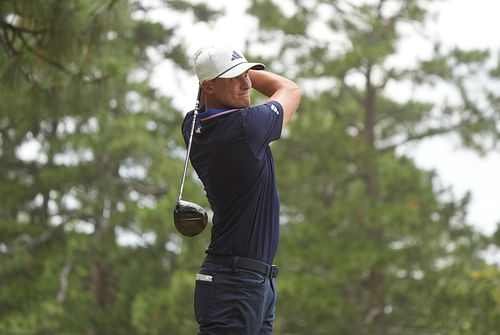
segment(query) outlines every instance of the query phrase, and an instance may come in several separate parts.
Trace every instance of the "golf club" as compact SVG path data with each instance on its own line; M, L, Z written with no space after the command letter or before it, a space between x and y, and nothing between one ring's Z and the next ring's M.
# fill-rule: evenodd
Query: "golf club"
M200 84L198 91L195 107L193 114L192 125L187 150L184 167L180 189L179 196L174 209L174 222L178 231L185 236L195 236L201 233L207 225L208 220L208 216L204 208L194 203L188 201L182 200L182 196L184 184L188 166L192 142L197 115L202 92L202 88Z

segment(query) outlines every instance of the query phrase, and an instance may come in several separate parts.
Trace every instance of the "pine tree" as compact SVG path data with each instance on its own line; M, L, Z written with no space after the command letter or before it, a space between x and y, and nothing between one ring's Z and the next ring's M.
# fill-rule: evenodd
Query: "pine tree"
M172 211L183 163L184 144L179 131L182 114L173 107L169 98L161 95L148 84L154 64L149 56L152 52L172 61L180 70L189 68L183 45L176 42L176 26L169 27L147 21L148 6L138 1L49 1L5 0L0 5L0 334L148 334L172 331L177 334L193 333L194 321L187 306L180 315L176 308L186 303L185 295L193 294L185 286L193 284L182 273L178 248L198 248L202 241L182 243L172 224ZM168 10L181 13L188 10L204 21L217 13L204 5L191 6L185 1L165 1ZM199 186L193 183L185 191L200 193Z
M428 17L424 1L391 2L381 0L372 2L324 1L296 2L284 12L277 1L253 1L248 12L258 18L261 31L249 44L262 46L271 45L275 53L263 61L295 78L303 88L303 98L295 119L287 127L279 144L274 147L282 209L282 233L277 262L281 265L278 287L277 334L401 334L474 331L475 334L486 334L499 327L493 316L499 312L490 300L486 300L480 322L475 308L464 301L474 296L473 284L487 272L485 262L477 255L485 248L488 238L475 231L464 219L469 198L455 199L449 190L440 186L435 173L418 169L410 158L398 153L399 146L441 134L458 133L463 144L477 150L491 150L495 147L499 129L492 108L497 97L487 89L481 91L483 97L489 97L487 106L468 94L472 71L482 71L490 59L488 51L443 50L436 42L435 54L412 67L404 68L391 61L403 36L410 26L421 30ZM416 90L446 84L462 98L458 104L419 100L413 96L407 101L395 100L389 93L389 85L401 85L410 82ZM460 305L454 300L460 295Z

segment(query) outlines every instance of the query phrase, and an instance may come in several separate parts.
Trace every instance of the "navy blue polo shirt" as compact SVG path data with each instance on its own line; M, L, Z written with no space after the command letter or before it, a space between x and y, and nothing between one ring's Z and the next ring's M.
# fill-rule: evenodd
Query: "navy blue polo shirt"
M282 105L275 101L271 101L261 105L235 110L205 110L203 105L197 118L190 156L190 161L202 182L213 213L211 242L206 252L209 254L246 257L272 264L279 243L279 197L277 189L273 158L269 143L280 138L283 119ZM188 142L192 124L193 110L186 115L182 127L184 139Z

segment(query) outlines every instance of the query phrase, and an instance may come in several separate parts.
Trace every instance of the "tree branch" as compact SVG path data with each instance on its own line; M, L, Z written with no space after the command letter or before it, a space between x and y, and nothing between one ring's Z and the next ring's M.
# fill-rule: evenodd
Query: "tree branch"
M56 299L59 303L63 303L65 299L67 290L68 282L68 277L73 267L73 261L68 261L64 266L61 271L59 278L59 284L60 284L58 293L57 294Z
M23 34L37 35L49 32L49 29L44 29L32 30L27 28L15 26L6 22L2 21L1 24L4 38L0 40L5 47L10 56L18 57L21 53L13 44L14 39L18 36L24 48L41 60L72 77L84 78L88 82L92 83L104 81L110 76L106 74L99 78L93 78L85 76L82 72L76 73L71 71L62 64L49 58L41 53L36 51L33 47L32 48ZM9 40L7 30L12 31L13 36L11 40ZM28 82L33 83L30 76L23 71L28 80ZM116 1L117 0L113 0L108 6L109 10Z
M14 47L11 40L9 40L8 31L6 27L2 25L3 39L0 39L0 40L5 47L8 55L16 55L16 57L19 53ZM13 36L15 35L14 33Z
M1 24L2 27L18 33L40 34L46 33L50 31L49 29L39 29L35 30L23 27L13 25L4 21L2 21Z
M22 42L25 48L30 52L47 63L67 74L71 76L74 76L75 74L71 72L71 71L67 69L61 64L57 62L52 60L44 55L40 53L35 50L30 46L22 35L23 34L18 35Z
M380 153L384 153L404 144L415 141L424 139L425 138L433 136L442 135L446 134L459 129L463 126L463 123L456 124L458 125L448 127L432 128L420 133L409 136L405 139L395 144L380 148L377 151Z
M117 0L111 0L109 4L107 5L106 9L109 10L116 4Z
M22 234L15 239L13 245L13 252L24 245L26 245L28 249L32 250L51 239L54 236L60 231L62 230L65 225L65 222L59 225L51 228L47 230L37 237L33 238L27 234Z

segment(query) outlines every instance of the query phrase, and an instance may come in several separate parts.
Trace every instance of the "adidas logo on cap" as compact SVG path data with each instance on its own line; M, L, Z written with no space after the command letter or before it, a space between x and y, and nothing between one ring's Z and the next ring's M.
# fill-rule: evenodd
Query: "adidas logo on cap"
M231 61L233 61L237 59L241 59L244 57L238 53L239 52L233 51Z

